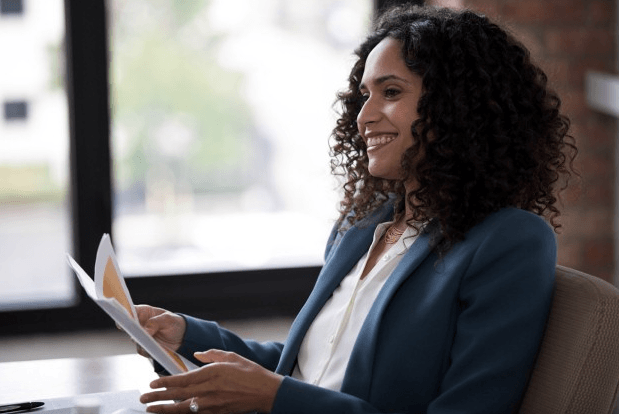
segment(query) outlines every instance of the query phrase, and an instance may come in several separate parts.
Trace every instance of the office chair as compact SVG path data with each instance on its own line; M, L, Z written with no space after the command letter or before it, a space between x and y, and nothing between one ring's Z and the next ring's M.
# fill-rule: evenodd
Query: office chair
M521 414L611 414L616 403L619 384L619 289L596 277L562 266L557 266L555 293L544 337L534 369L519 412Z

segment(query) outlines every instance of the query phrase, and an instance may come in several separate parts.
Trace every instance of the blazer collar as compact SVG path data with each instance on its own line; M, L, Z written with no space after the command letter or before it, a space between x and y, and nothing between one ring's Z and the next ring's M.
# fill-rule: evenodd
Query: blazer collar
M393 215L392 203L388 203L359 225L355 225L345 232L341 238L336 238L329 254L329 258L321 270L315 285L308 299L294 321L292 325L276 371L276 372L285 375L291 374L302 341L313 320L342 280L370 247L375 229L379 222L389 220Z
M340 239L336 240L329 255L329 259L324 266L308 299L293 323L279 362L276 372L288 376L293 369L300 346L311 324L333 292L352 268L367 251L371 245L375 228L381 222L391 220L393 216L393 207L391 203L387 203L365 222L358 226L351 227ZM424 232L411 247L382 288L363 325L355 344L343 383L342 390L354 395L365 396L369 389L370 381L363 381L363 378L370 378L372 369L373 357L367 357L374 353L380 320L386 306L398 287L419 265L432 250L428 233ZM348 375L352 369L356 375Z
M431 252L433 244L428 233L424 232L418 238L392 273L379 293L364 322L354 345L344 378L341 391L365 399L369 398L369 394L373 368L374 358L381 320L388 304L403 282L408 279Z

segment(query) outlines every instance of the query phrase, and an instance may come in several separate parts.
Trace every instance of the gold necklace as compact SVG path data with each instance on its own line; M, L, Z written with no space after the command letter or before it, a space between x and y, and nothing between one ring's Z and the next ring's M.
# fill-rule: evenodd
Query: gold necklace
M405 229L403 230L398 229L394 226L393 225L389 227L385 233L384 238L386 244L393 244L397 242L402 234L404 233Z

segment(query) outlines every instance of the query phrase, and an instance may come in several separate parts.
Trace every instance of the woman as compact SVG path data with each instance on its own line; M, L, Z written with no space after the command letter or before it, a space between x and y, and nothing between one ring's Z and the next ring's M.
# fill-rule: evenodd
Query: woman
M546 87L546 75L532 63L525 48L492 22L469 11L401 7L388 10L377 23L375 32L359 47L347 90L338 96L343 110L333 134L332 170L346 179L340 217L327 244L326 261L313 291L292 326L286 344L246 342L216 324L146 306L139 307L140 320L150 333L170 348L208 365L190 373L157 379L151 386L164 389L142 395L142 402L177 400L176 404L150 406L148 410L162 413L201 412L342 413L507 413L516 411L537 353L551 301L556 253L556 192L566 185L576 150L568 133L569 122L559 111L560 99Z

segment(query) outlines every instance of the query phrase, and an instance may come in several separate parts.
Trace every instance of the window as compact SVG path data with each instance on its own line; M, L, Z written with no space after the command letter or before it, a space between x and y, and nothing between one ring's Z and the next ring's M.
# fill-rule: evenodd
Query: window
M24 9L23 4L23 0L0 0L0 15L19 15L23 14Z
M371 1L317 1L237 0L185 1L115 0L111 2L112 120L115 202L113 233L120 266L126 275L136 276L312 266L321 266L325 242L337 214L336 182L329 173L328 138L336 120L332 108L336 92L346 86L353 50L365 34L371 16Z
M64 34L64 13L62 0L31 0L25 13L21 1L3 1L0 5L1 15L23 13L22 19L0 22L0 55L3 59L0 83L0 100L3 104L3 117L0 128L0 310L41 308L68 305L76 301L73 279L66 269L64 254L70 250L70 218L68 200L69 155L68 108L65 88L61 80L63 76L59 62L65 60L62 45Z
M28 108L27 102L23 101L10 101L4 103L4 118L6 121L19 120L24 120L27 118Z

